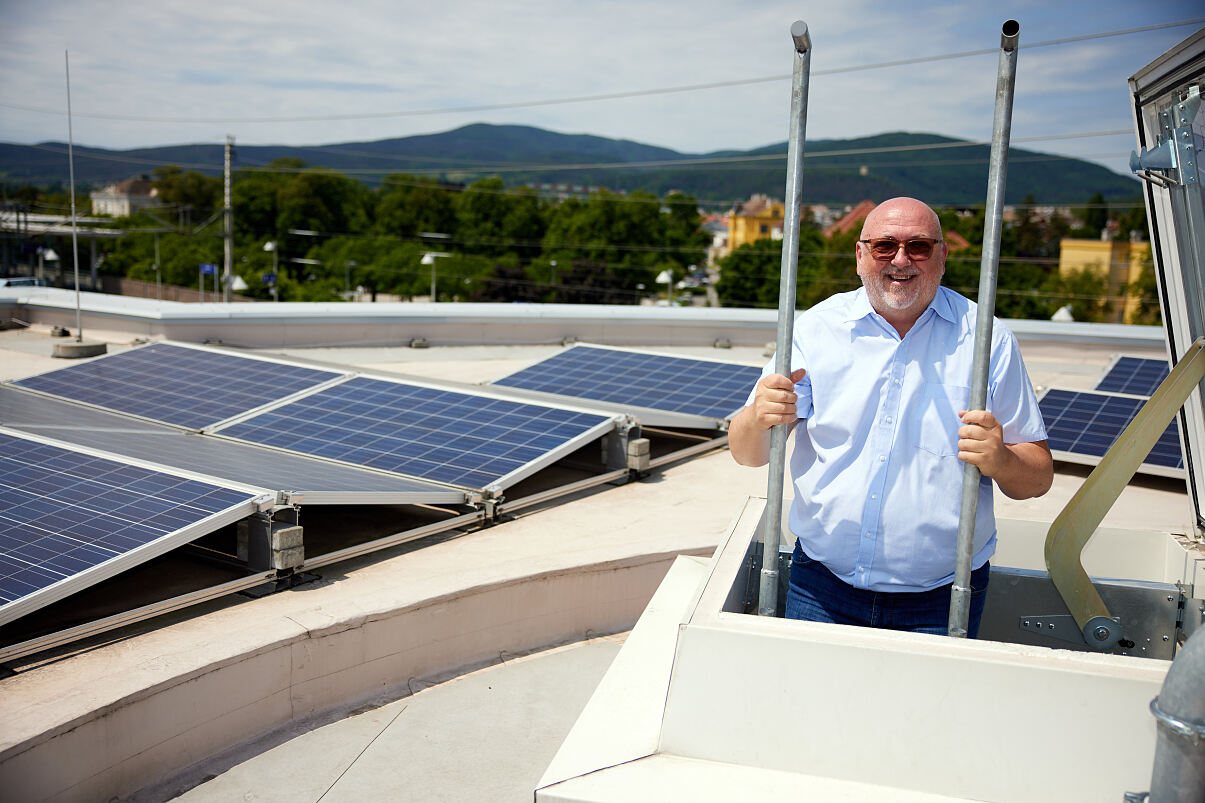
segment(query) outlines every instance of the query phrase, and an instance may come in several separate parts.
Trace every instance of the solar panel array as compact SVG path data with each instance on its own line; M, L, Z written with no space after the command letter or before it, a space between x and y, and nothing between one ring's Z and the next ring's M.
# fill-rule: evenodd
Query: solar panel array
M311 455L466 487L483 488L594 429L611 423L609 417L532 404L527 404L386 380L358 377L220 429L222 435Z
M1039 403L1046 426L1050 447L1053 451L1100 460L1170 372L1165 360L1123 356L1116 359L1090 392L1052 388L1043 395ZM1142 464L1169 469L1184 469L1184 457L1180 445L1180 431L1172 420Z
M1101 391L1131 394L1150 397L1169 374L1169 367L1166 361L1154 359L1122 356L1118 358L1096 385L1095 389Z
M213 515L251 502L257 494L144 468L0 432L0 610L8 604L160 540Z
M450 487L478 489L511 484L613 429L614 416L398 381L365 377L199 348L154 344L10 383L5 392L35 391L56 397L54 404L86 404L66 414L81 422L90 416L134 415L158 423L141 426L203 430L200 435L179 433L205 446L270 447L300 455L388 473L419 485L413 493L447 492ZM92 583L251 512L256 492L180 477L167 468L156 470L94 455L76 446L0 432L0 622L29 608L31 594L43 604ZM535 368L523 379L551 392L709 416L729 415L741 406L759 368L579 346ZM146 434L121 428L112 431L145 442Z
M750 389L760 377L761 368L736 364L579 345L493 383L500 385L606 402L721 418L732 415L743 406Z
M1099 458L1103 456L1145 403L1145 399L1131 396L1052 389L1045 393L1039 403L1047 428L1049 445L1051 450ZM1168 426L1144 462L1149 465L1171 468L1184 468L1177 425L1174 420Z
M167 344L154 344L13 382L18 386L109 409L183 427L199 429L341 376L334 372Z

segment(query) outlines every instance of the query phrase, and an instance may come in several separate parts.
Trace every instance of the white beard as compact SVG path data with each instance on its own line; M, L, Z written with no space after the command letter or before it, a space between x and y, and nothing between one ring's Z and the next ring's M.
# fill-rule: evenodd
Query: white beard
M903 287L896 287L884 273L859 274L873 307L884 306L894 310L907 310L917 303L923 292L936 294L936 285L940 280L940 275L927 280L918 274L916 279Z

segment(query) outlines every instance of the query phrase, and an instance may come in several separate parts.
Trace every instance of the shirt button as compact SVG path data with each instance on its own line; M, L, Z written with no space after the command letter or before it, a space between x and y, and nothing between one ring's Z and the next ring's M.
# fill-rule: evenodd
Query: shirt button
M872 494L871 499L873 500L877 500L877 494Z
M879 458L880 463L885 462L885 456L881 455Z
M893 422L893 417L891 416L887 416L885 421L889 424Z

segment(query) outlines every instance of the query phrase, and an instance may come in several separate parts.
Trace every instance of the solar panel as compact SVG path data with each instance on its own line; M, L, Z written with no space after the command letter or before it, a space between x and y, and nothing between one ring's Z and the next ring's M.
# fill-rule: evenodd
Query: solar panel
M595 400L721 418L731 415L743 407L750 389L760 377L761 368L729 363L579 345L502 379L493 384Z
M1049 445L1052 451L1099 458L1103 456L1142 407L1146 399L1101 393L1051 389L1044 394L1039 403L1047 428ZM1172 421L1144 461L1146 465L1183 469L1183 461L1177 424Z
M222 435L311 455L425 479L473 488L483 488L521 470L554 451L567 448L614 425L609 417L540 405L522 403L399 382L359 377L220 428Z
M0 431L0 623L16 618L35 595L49 596L56 587L60 593L40 603L45 604L121 571L131 563L149 559L176 545L179 539L190 540L255 511L258 491L227 487L131 464Z
M197 430L338 377L342 374L265 360L167 344L154 344L19 380L12 384L64 398Z
M115 413L0 385L0 419L8 429L52 437L69 448L77 445L163 466L286 493L305 504L459 504L465 501L465 492L441 485L350 467L199 433L184 431L166 424L134 420Z
M1123 393L1150 397L1169 374L1169 366L1165 360L1120 356L1094 388L1099 391Z

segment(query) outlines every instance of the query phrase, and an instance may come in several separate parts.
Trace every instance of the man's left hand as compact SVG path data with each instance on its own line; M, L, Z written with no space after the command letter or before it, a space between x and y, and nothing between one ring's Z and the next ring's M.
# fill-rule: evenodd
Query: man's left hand
M960 460L975 465L983 476L995 477L1009 460L1011 456L1004 443L1002 427L990 412L983 410L963 411L958 412L963 425L959 429L958 456Z

